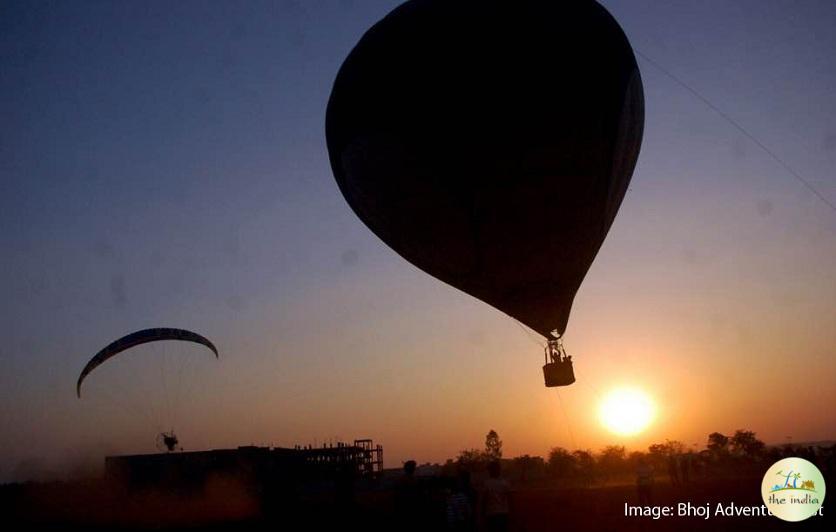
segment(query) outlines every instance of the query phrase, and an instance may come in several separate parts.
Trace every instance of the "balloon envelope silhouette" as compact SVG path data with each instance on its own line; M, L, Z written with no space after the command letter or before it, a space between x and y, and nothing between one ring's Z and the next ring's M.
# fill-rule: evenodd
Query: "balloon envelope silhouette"
M572 301L615 217L629 183L640 149L644 119L644 103L641 79L631 47L619 25L603 7L593 1L537 2L414 0L401 5L367 31L343 63L333 86L326 114L326 134L331 166L341 192L360 219L392 249L423 271L498 308L543 335L565 332Z

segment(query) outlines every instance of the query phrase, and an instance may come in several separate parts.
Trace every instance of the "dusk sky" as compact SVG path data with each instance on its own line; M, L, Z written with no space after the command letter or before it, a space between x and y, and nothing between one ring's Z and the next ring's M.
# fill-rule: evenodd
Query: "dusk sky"
M481 447L490 428L503 438L505 455L546 454L552 446L596 449L615 442L636 450L669 437L701 448L709 432L748 428L769 443L834 439L836 427L836 211L714 110L655 66L659 65L726 114L811 184L831 205L836 203L836 3L829 1L604 1L636 49L646 96L645 136L636 170L614 225L576 297L564 344L576 363L577 384L559 390L544 388L539 337L497 310L429 276L396 255L361 223L341 196L330 169L324 135L325 107L337 69L363 32L400 2L335 0L287 2L4 2L0 8L0 228L0 481L73 469L110 453L153 451L156 431L174 428L188 450L254 444L286 446L368 436L384 446L386 467L398 467L403 460L442 461L465 448ZM209 337L221 351L219 361L197 347L170 348L189 361L186 390L173 428L126 412L158 408L161 366L153 348L120 358L90 376L83 399L75 397L75 380L88 358L109 342L136 329L163 326L188 328ZM628 439L607 432L596 417L599 400L610 390L625 386L642 390L657 404L657 417L647 430ZM128 409L110 407L108 398L118 398Z

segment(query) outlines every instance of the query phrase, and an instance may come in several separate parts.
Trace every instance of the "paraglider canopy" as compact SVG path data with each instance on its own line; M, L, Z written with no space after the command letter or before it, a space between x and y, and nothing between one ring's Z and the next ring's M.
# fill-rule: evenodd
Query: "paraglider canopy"
M152 328L138 331L127 335L111 343L102 349L91 358L80 373L77 382L77 395L80 399L81 385L88 375L96 368L109 359L127 350L140 345L152 342L171 340L187 341L203 345L210 349L218 359L218 352L213 343L203 336L189 330L170 328Z
M564 334L575 294L609 230L629 183L641 145L644 117L642 84L632 49L617 22L597 2L409 0L368 30L346 59L335 80L327 109L326 136L332 169L343 196L362 221L391 248L420 269L496 307L550 339L552 330Z

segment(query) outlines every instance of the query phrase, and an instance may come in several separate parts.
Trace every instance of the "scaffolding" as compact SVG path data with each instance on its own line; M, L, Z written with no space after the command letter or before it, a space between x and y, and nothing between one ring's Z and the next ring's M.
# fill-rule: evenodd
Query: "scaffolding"
M381 444L374 445L371 439L354 440L354 446L361 450L361 470L363 474L374 477L379 476L383 470L383 448Z
M379 476L383 469L383 449L381 445L375 445L371 439L356 440L351 444L344 442L340 442L325 444L321 447L296 447L303 455L306 464L313 469L325 473L339 471L349 473L354 475L374 478Z

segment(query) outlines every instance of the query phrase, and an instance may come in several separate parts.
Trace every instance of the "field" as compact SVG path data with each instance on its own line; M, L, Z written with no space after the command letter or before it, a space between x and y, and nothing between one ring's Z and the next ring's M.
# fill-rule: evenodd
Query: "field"
M234 481L218 479L207 484L199 495L179 495L148 491L133 493L101 481L62 483L5 485L0 490L4 517L19 527L60 530L303 530L361 527L366 530L444 530L444 486L430 478L421 480L427 488L422 510L408 515L396 511L396 486L360 488L342 501L327 489L303 494L284 492L276 494L255 493ZM652 505L672 507L673 517L625 516L625 504L638 505L635 488L628 484L586 488L563 488L529 485L516 486L513 497L512 530L523 532L574 530L634 531L649 530L833 530L831 519L826 512L801 523L786 523L770 516L726 517L715 513L718 503L727 509L728 505L761 507L759 478L753 476L733 479L700 479L685 486L674 486L661 481L653 487ZM692 516L676 516L680 503L692 505ZM693 508L709 506L709 518L693 515Z

